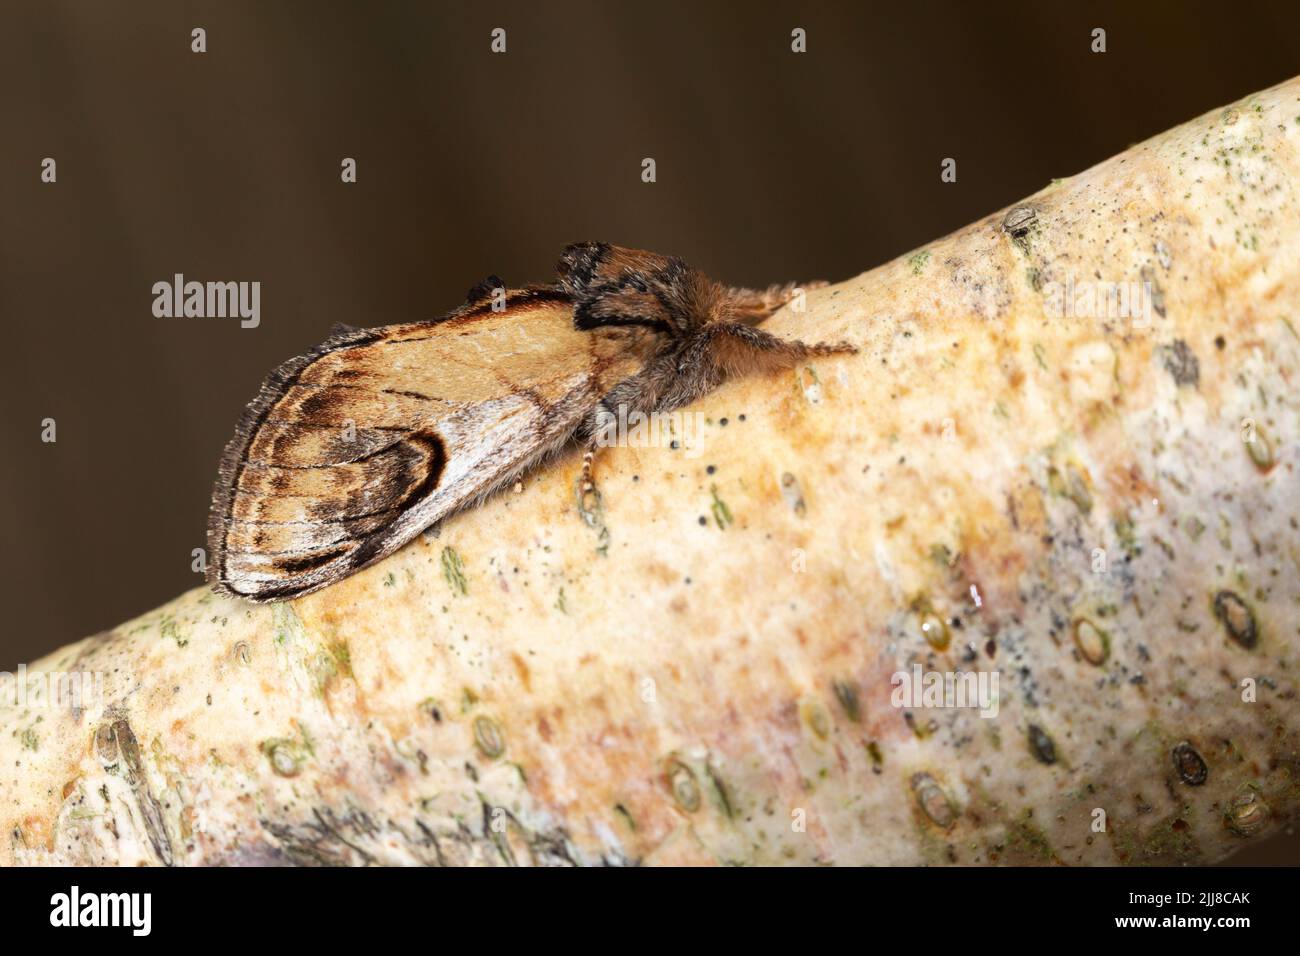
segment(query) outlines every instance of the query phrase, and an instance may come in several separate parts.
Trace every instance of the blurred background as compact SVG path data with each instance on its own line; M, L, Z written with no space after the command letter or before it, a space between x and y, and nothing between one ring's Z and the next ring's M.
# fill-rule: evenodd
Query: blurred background
M727 283L753 285L803 278L844 279L912 249L1183 121L1300 73L1300 5L1293 2L938 3L478 2L271 2L0 0L0 362L0 501L8 545L0 555L5 622L0 638L0 670L119 623L201 583L190 554L202 545L215 464L239 414L269 369L322 340L333 322L370 326L435 317L459 304L470 286L493 271L512 284L550 279L558 251L571 240L600 239L679 255ZM261 325L244 330L236 319L154 318L152 285L178 273L195 280L261 282ZM1300 859L1296 840L1254 849L1234 862ZM357 160L357 183L340 182L343 158ZM57 160L57 184L40 182L45 157ZM506 29L506 54L491 53L491 30ZM791 53L791 30L806 30L807 53ZM957 182L940 182L941 161L957 160ZM656 159L657 182L641 182L643 158ZM41 442L43 419L56 419L57 443ZM206 30L206 53L191 52L193 28ZM1091 52L1093 28L1106 30L1106 53Z

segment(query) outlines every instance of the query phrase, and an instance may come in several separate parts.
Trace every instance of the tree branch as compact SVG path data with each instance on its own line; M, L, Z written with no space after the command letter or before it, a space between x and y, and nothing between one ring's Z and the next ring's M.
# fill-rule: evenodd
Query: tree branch
M609 449L596 462L604 509L582 521L574 492L580 461L572 455L370 570L290 605L251 606L197 589L141 618L53 653L28 669L27 688L51 672L101 675L100 693L72 705L32 699L0 705L0 861L26 863L786 863L1132 863L1213 861L1293 819L1299 800L1297 672L1300 539L1296 469L1300 292L1300 81L1293 81L1178 128L873 272L809 294L807 312L783 311L765 327L784 337L857 343L860 354L728 385L687 411L704 417L698 446ZM893 674L972 672L987 711L898 700Z

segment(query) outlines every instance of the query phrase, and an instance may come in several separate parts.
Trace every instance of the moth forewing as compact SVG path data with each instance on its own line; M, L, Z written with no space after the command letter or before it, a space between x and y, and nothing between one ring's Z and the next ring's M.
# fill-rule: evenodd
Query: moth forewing
M638 372L642 362L615 337L576 331L568 297L554 290L533 288L506 293L507 308L494 312L488 302L469 306L439 321L343 332L273 372L243 418L223 457L209 524L210 578L220 589L257 601L291 598L316 590L394 552L435 522L511 481L545 455L567 443L613 384Z

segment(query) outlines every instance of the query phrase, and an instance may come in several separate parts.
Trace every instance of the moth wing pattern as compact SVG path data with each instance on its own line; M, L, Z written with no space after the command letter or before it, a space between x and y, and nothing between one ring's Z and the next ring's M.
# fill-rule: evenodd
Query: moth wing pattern
M511 306L499 312L476 298L441 320L377 328L340 330L315 349L276 368L247 409L222 458L209 521L209 579L222 591L257 601L282 600L311 592L391 554L437 520L495 491L570 439L609 382L636 370L612 342L575 330L569 297L554 287L534 287L506 293ZM493 276L470 291L482 297Z

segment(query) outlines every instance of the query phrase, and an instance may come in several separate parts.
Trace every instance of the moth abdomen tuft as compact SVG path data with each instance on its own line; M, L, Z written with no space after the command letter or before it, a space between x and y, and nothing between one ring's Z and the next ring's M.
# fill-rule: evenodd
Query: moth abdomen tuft
M608 243L591 241L573 243L565 247L557 264L556 269L563 287L572 294L581 292L593 280L597 271L609 256L612 247Z
M496 290L502 290L506 288L504 280L493 273L477 283L466 292L466 305L471 306L477 304L485 299L491 298Z

